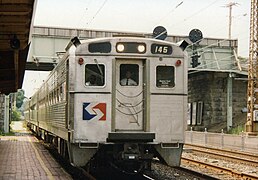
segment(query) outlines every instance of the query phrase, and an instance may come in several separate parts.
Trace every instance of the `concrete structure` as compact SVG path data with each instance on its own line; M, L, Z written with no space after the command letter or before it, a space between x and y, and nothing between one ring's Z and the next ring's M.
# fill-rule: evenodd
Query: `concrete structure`
M4 129L4 124L5 110L5 95L1 94L0 95L0 132L3 132L4 131L3 127Z
M239 135L233 135L222 133L201 132L193 131L186 131L185 134L185 142L188 144L193 144L202 146L213 147L224 149L229 149L232 151L242 151L246 152L253 153L257 152L257 148L258 136L248 136L244 133L240 133Z
M9 133L10 127L9 129L10 113L10 109L9 104L10 106L10 100L9 95L7 96L3 94L0 94L0 132Z
M5 96L5 100L4 105L5 103L4 118L4 131L5 133L9 133L10 129L9 125L10 123L11 116L10 107L10 100L9 95L7 96Z
M189 91L188 89L189 96L188 98L189 106L191 106L191 119L188 120L189 130L191 126L195 130L199 130L203 131L206 127L209 131L209 129L217 125L218 125L226 131L239 124L244 125L240 122L246 119L245 118L242 120L238 118L243 118L243 113L242 111L246 106L247 81L239 80L237 79L246 78L246 73L235 72L229 71L220 72L216 71L202 71L197 73L189 73L188 83Z
M45 149L45 148L35 137L28 134L26 135L27 132L20 128L15 130L17 132L16 136L2 136L0 142L0 150L1 154L0 159L0 179L15 179L19 180L24 179L24 180L35 179L47 179L51 180L58 179L72 180L73 178L66 172L64 170L52 156L49 151ZM18 136L19 133L23 136ZM77 180L79 178L73 177Z

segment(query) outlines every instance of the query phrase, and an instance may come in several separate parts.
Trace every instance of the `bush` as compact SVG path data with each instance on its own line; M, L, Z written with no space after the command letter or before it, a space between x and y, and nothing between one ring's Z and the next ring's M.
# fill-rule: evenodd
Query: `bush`
M17 110L12 110L11 117L11 121L20 121L21 119L21 112Z
M229 134L235 134L239 135L243 132L241 131L244 131L244 125L239 125L236 127L232 128L229 132Z

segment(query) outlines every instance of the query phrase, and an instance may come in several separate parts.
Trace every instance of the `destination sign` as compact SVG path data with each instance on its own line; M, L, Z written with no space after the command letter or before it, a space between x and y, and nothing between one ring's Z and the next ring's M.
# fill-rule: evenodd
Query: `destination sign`
M172 46L166 45L156 44L152 44L151 47L151 53L154 54L165 54L169 55L172 54Z

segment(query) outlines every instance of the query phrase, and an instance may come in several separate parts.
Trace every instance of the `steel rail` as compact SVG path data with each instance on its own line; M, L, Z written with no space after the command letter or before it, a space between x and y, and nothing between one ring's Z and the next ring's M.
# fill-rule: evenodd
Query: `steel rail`
M184 147L190 146L199 148L208 149L219 151L224 152L232 153L240 155L247 156L254 158L257 158L258 160L258 155L257 153L253 153L241 151L241 152L235 150L223 149L216 148L209 146L205 146L194 144L190 144L186 143L183 145L185 145Z
M222 167L207 163L198 161L184 157L182 157L181 160L182 163L187 164L193 164L203 168L208 169L214 170L219 172L222 173L226 174L237 179L241 179L256 180L258 179L258 176L250 174L234 171L233 170L228 168Z
M249 165L252 164L253 166L257 166L258 168L258 162L257 160L247 159L239 157L233 155L223 154L219 154L218 152L214 152L198 149L191 149L192 152L203 154L208 154L210 156L225 158L229 160L234 161L241 162ZM219 150L218 151L223 153L223 151ZM214 150L212 151L217 151L215 150ZM231 153L233 153L232 151Z

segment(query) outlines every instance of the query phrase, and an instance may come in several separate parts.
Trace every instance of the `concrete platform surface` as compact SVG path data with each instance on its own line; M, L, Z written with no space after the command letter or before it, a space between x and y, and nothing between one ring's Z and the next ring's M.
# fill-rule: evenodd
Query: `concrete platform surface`
M0 180L10 180L14 179L21 180L32 180L36 179L43 180L58 180L60 179L69 180L73 178L70 175L64 171L62 167L57 163L51 155L39 141L33 136L29 134L23 126L21 122L20 122L12 126L16 136L0 136Z

